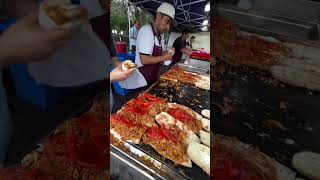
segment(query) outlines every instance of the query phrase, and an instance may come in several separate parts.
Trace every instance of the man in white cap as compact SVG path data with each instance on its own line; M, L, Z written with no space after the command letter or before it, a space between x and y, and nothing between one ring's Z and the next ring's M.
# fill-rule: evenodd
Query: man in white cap
M160 64L165 61L173 59L172 58L173 53L163 53L164 40L163 39L163 33L169 31L170 27L176 25L176 21L174 19L175 12L175 8L171 4L167 3L162 3L158 8L153 22L151 24L145 25L140 29L137 37L136 48L136 63L139 67L139 70L145 79L148 85L149 86L158 80L159 74Z

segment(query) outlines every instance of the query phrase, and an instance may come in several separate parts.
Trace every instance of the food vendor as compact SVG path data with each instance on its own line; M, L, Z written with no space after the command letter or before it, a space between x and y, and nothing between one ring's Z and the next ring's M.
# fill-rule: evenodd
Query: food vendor
M187 42L187 46L189 46L192 50L193 48L192 42L193 44L196 38L195 36L191 36L190 40L191 41Z
M190 56L192 53L192 49L188 47L187 48L187 44L186 40L187 40L189 36L189 32L188 30L184 30L182 33L182 35L175 40L173 44L174 49L175 47L175 52L172 58L172 62L171 65L172 65L178 62L182 59L182 55L185 54L188 56Z
M149 86L158 80L159 74L160 64L165 61L172 59L172 53L167 52L163 53L164 41L163 37L163 33L168 32L171 26L175 26L176 22L174 19L175 14L175 10L174 6L168 3L163 3L158 7L153 23L143 26L139 31L136 44L136 63L140 72L146 81Z

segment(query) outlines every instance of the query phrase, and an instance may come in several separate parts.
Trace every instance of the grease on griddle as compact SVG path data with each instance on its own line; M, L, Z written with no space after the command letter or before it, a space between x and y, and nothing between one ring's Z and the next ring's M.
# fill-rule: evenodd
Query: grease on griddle
M210 83L212 84L211 87L212 91L219 92L223 91L222 90L222 81L217 81Z
M198 99L193 99L193 102L198 103L198 104L201 103Z
M234 110L232 106L231 105L232 101L231 99L227 97L223 97L223 105L221 105L219 104L214 102L213 105L215 105L220 109L222 114L225 115L230 113Z
M311 96L313 96L313 92L311 90L307 89L308 94Z
M286 144L291 145L295 145L296 144L294 140L289 138L287 138L284 140Z
M242 80L247 83L248 81L249 80L244 77L241 77L241 81Z
M243 122L241 123L250 129L250 130L254 130L253 126L247 122Z
M233 111L233 107L231 106L232 100L231 99L227 97L223 97L223 109L222 113L224 114L228 114Z
M254 101L255 102L264 106L269 109L273 110L277 109L276 108L270 105L268 105L262 102L257 98L255 98Z
M268 140L271 139L271 138L270 134L264 133L258 133L256 134L264 140Z
M249 113L247 113L247 115L253 118L254 117L255 117L253 114Z
M266 115L271 116L271 113L269 112L264 112Z
M313 131L314 130L313 127L309 126L308 126L304 128L308 131Z
M217 69L217 73L221 74L221 75L225 73L226 69L224 65L223 64L219 64L216 69Z
M287 107L287 103L283 101L281 101L280 104L280 109L286 111L288 106Z
M288 128L283 125L283 124L276 120L271 119L267 119L264 123L264 127L266 128L273 129L280 129L284 131L288 130Z
M291 164L291 159L293 155L288 152L284 150L283 151L277 152L272 153L277 161L278 161L283 164Z

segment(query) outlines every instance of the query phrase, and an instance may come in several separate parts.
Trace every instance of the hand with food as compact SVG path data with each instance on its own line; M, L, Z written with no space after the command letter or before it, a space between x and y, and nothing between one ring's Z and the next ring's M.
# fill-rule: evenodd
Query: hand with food
M70 28L71 28L78 25L88 21L88 14L87 10L83 7L79 5L74 5L68 0L47 0L41 5L40 14L40 18L43 18L44 22L46 17L50 18L49 19L48 21L53 21L54 24L59 27Z
M31 14L21 19L15 24L6 30L0 38L0 68L14 63L25 63L31 61L36 61L43 60L55 52L59 48L65 44L67 40L71 37L73 33L77 28L67 29L57 28L53 28L49 30L44 29L38 22L38 11L34 10Z
M120 81L124 81L125 80L133 73L134 69L130 69L126 71L123 71L121 66L117 66L110 74L110 82Z
M175 52L175 48L173 47L169 49L168 53L171 53L173 55Z
M130 60L125 60L122 64L122 68L124 71L131 70L135 70L137 67L137 65Z
M169 52L166 53L162 55L164 61L171 60L172 60L173 53Z

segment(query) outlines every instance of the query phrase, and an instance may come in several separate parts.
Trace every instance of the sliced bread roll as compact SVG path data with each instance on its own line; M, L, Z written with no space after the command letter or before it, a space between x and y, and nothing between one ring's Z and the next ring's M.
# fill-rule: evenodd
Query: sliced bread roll
M187 153L191 160L200 167L208 174L210 174L210 148L206 146L196 142L191 142L188 147L187 149Z
M187 133L187 137L184 142L187 145L192 142L194 141L196 142L200 142L200 140L198 136L184 124L180 121L176 119L169 114L165 112L162 112L155 117L156 122L160 125L164 125L168 128L172 126L176 127L183 131Z
M304 45L295 43L284 43L284 45L292 49L292 55L293 57L302 58L300 57L312 58L310 59L314 58L318 59L320 57L320 53L319 49L318 49L314 47Z
M289 84L294 86L303 87L313 90L320 91L320 75L316 75L316 74L309 71L302 70L290 67L280 66L272 66L271 69L272 76L277 79L281 81Z
M206 132L207 131L200 130L199 133L201 142L207 146L210 147L210 133Z
M320 75L320 58L319 61L317 61L314 59L304 59L290 58L288 59L284 59L281 63L282 66L290 67L303 70L307 72L309 72L315 74Z
M296 169L303 175L311 179L312 180L320 180L320 154L306 151L304 151L302 152L297 153L293 156L292 163L293 165L295 169Z
M201 114L205 117L210 120L210 110L206 109L203 109L201 112Z
M202 125L203 129L209 132L210 132L210 120L206 119L207 118L202 118L201 121L202 121Z

